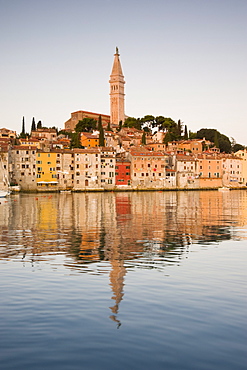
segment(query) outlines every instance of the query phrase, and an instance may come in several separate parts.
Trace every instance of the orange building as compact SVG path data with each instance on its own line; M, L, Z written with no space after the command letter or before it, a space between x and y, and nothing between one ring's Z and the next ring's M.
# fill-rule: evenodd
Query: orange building
M82 132L81 134L80 141L82 146L85 147L89 148L98 147L99 145L99 136L98 132L92 133Z

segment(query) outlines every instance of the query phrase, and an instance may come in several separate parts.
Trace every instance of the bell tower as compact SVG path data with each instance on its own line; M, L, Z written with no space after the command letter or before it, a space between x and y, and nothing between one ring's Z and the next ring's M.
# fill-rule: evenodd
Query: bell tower
M114 60L109 82L110 84L110 111L111 123L119 125L120 120L123 124L125 120L124 98L125 94L124 93L124 85L125 83L121 65L119 56L120 56L119 52L116 46L116 52L114 55Z

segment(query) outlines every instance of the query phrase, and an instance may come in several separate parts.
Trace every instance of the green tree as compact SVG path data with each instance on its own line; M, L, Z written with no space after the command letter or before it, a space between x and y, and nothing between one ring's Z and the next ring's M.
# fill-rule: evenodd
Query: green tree
M123 123L121 119L119 122L119 126L117 130L118 132L121 131Z
M215 130L214 139L214 146L218 148L219 148L219 143L218 134L217 130Z
M110 123L111 122L108 122L107 127L107 131L112 131L112 129Z
M96 127L97 121L91 118L85 118L82 120L78 121L77 126L76 124L75 131L78 132L91 132L96 129Z
M146 145L146 132L144 131L142 136L141 143L142 145Z
M25 134L25 120L23 115L22 124L22 129L21 133L24 134Z
M42 127L42 122L40 121L38 121L37 125L37 129L41 129Z
M70 133L71 142L70 147L73 148L82 148L81 141L80 142L81 137L81 133L79 132L73 132L75 133Z
M186 126L185 124L184 131L184 139L187 140L188 138L187 124Z
M36 130L36 126L34 116L32 119L31 131L35 131Z
M22 130L19 136L21 138L25 138L26 137L25 128L25 120L23 115L22 122Z
M245 148L243 145L236 143L232 146L232 150L234 153L240 150L244 150Z
M182 120L178 120L177 127L177 133L179 138L183 137L182 136L183 129L183 125L181 121Z
M164 144L166 144L171 141L172 141L171 135L169 131L165 134L164 141L163 139Z
M135 128L139 130L141 130L142 124L141 120L139 118L137 119L133 117L129 117L125 120L124 125L124 127Z
M204 138L207 140L211 141L211 142L217 144L217 142L215 143L215 139L216 141L218 140L218 148L219 148L221 152L230 153L231 151L231 144L230 140L226 135L222 134L215 129L208 129L204 128L197 131L196 136L196 138L202 139ZM217 134L217 138L216 140L216 136Z
M99 138L99 145L100 147L104 147L105 145L104 131L103 129L101 116L100 114L98 122Z

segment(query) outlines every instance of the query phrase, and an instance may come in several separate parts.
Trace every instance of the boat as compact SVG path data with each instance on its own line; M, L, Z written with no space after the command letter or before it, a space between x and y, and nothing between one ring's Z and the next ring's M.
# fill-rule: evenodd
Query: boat
M219 190L217 191L222 191L223 192L228 191L231 189L228 187L222 187L217 189Z
M9 195L9 191L1 190L0 191L0 198L3 198Z

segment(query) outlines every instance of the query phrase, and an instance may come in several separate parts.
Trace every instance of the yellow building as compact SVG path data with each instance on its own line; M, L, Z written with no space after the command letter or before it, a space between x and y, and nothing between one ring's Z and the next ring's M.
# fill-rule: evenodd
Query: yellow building
M37 182L38 190L49 190L49 188L52 188L57 187L58 183L57 178L57 172L56 167L57 157L57 153L55 152L46 152L38 151L36 154L36 164L37 178Z

